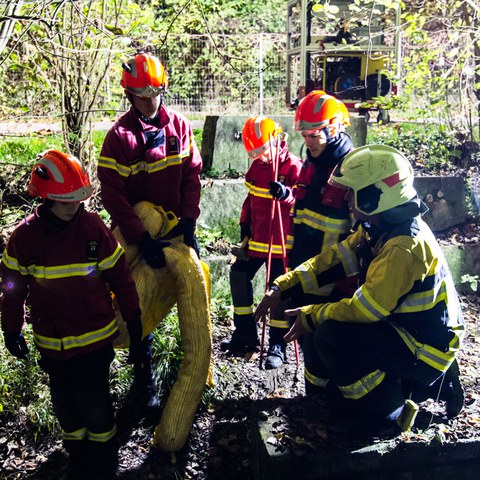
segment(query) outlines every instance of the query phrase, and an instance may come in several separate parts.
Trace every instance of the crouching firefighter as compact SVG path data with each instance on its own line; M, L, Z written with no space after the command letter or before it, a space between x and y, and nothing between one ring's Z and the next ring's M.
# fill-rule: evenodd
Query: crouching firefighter
M40 353L39 365L48 375L53 408L61 427L64 447L69 454L68 479L116 479L118 449L112 401L109 392L109 369L114 356L113 341L118 332L111 296L113 291L130 333L131 351L139 346L141 335L141 315L137 293L123 251L110 231L96 214L85 210L82 202L92 196L92 189L88 176L76 158L55 150L49 150L42 155L33 168L29 185L29 193L46 200L17 226L10 237L1 264L2 290L1 317L6 348L13 356L28 361L29 351L26 341L21 332L25 319L25 304L28 296L30 311L28 321L32 327L35 344Z
M406 430L411 428L417 408L415 402L429 397L445 400L446 416L451 419L462 411L464 398L456 358L464 333L464 324L458 298L449 269L442 252L430 229L420 217L426 211L413 186L413 171L407 159L395 149L380 145L371 145L356 149L348 154L330 177L329 182L344 189L351 211L357 220L358 228L344 240L304 263L294 270L276 279L274 285L259 305L255 314L257 319L278 302L297 291L313 292L322 286L322 280L357 275L364 280L352 296L339 301L301 307L287 311L296 321L284 338L288 343L308 332L314 331L314 346L329 375L328 393L357 419L366 419L366 423L356 422L367 430L389 428Z

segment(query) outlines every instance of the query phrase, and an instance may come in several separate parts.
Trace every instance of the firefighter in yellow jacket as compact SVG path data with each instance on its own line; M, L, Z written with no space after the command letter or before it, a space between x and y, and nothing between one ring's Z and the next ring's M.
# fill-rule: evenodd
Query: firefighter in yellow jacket
M399 426L404 430L412 427L412 412L417 409L415 402L429 397L446 401L446 416L451 418L459 414L463 407L464 395L455 358L464 334L464 323L453 281L443 254L431 231L421 218L426 209L413 188L413 170L407 159L394 148L380 145L368 145L350 152L331 175L329 182L343 188L351 210L357 221L357 227L349 237L277 279L255 311L257 321L279 302L297 292L312 293L324 285L324 280L359 275L359 285L353 296L335 302L305 306L287 311L296 321L284 338L288 342L301 337L304 333L314 331L314 346L330 375L326 391L357 417L366 419L369 427Z

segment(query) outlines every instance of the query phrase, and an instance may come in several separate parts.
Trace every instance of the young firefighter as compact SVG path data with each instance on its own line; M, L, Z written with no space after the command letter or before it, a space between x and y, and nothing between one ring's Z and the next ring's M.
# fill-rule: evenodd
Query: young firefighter
M175 215L180 222L168 235L169 239L183 234L184 243L199 251L194 233L196 221L200 212L199 204L201 187L200 176L202 162L189 122L180 114L164 106L164 97L168 84L164 66L157 58L149 54L139 53L124 63L121 84L131 105L130 109L116 121L107 134L101 151L98 168L98 177L101 183L102 203L112 218L112 229L117 225L128 244L139 246L143 260L153 268L165 267L165 260L162 249L169 244L168 240L152 239L132 207L140 201L148 201ZM142 351L134 365L134 377L133 390L144 407L157 407L158 402L151 364L151 349L152 335L142 340Z
M264 116L253 116L247 119L242 132L243 143L248 155L253 161L244 178L248 193L242 206L240 220L241 240L246 246L247 254L245 258L238 256L230 271L230 283L234 309L234 318L235 330L230 340L223 341L221 347L235 355L242 355L257 348L259 344L256 323L253 317L253 291L252 280L262 265L266 264L270 249L271 253L271 266L270 275L271 281L285 271L283 257L289 247L287 239L291 234L292 223L290 212L293 202L292 190L296 185L302 164L300 159L290 153L281 127L273 120ZM270 320L270 325L274 324L281 317L275 316ZM280 209L273 199L278 199ZM272 368L267 361L265 368ZM285 248L283 253L282 242Z
M353 147L351 140L344 128L350 124L348 111L342 102L320 90L314 90L302 99L296 111L294 128L302 134L307 149L306 157L295 194L293 238L293 247L289 254L289 267L293 268L346 237L350 229L351 224L348 207L343 192L334 186L328 185L327 181L332 171ZM308 394L315 394L325 386L326 376L313 347L311 336L306 335L301 342L304 358L305 387ZM313 294L300 294L291 298L291 306L298 306L322 302L328 299L338 299L351 293L348 283L331 281L320 291ZM275 368L284 362L286 345L283 338L291 324L287 318L277 323L278 328L270 329L270 348L266 361Z
M455 358L464 334L463 318L451 274L442 252L430 229L420 217L426 211L413 186L413 170L408 160L394 148L380 145L372 145L359 148L348 154L328 182L343 188L358 227L347 239L329 248L292 271L276 279L274 287L266 294L255 314L258 319L281 300L299 290L308 293L321 289L326 281L359 275L359 287L352 296L339 301L305 306L286 312L297 319L285 338L288 343L308 332L314 331L314 345L334 387L327 390L338 393L336 403L341 399L344 407L365 420L364 428L379 428L397 423L403 429L411 428L414 403L405 400L411 394L412 400L423 400L428 396L445 400L447 417L452 418L462 410L464 397ZM400 416L407 404L406 414Z
M21 359L28 359L28 346L21 332L25 320L32 325L34 341L41 355L39 365L49 376L52 404L62 430L63 444L69 455L68 479L83 479L88 474L87 469L92 467L92 479L115 479L118 449L112 402L109 393L109 368L114 357L113 340L118 332L110 291L114 293L130 333L132 357L140 344L142 328L137 293L121 248L109 230L95 213L87 212L81 202L92 196L92 188L87 175L76 158L55 150L49 150L43 154L33 168L29 185L29 194L46 199L35 211L18 225L10 237L1 262L2 284L1 318L6 347L11 354ZM27 317L24 310L27 303L31 308Z

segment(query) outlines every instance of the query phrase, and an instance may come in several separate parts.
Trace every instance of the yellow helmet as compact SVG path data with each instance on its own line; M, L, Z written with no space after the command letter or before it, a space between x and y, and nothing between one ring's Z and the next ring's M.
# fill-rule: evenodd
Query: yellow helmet
M355 209L367 215L374 215L388 210L403 204L415 197L417 193L413 186L414 175L411 164L403 154L394 148L383 145L367 145L356 149L347 154L339 165L330 176L329 183L345 188L352 189L354 193Z

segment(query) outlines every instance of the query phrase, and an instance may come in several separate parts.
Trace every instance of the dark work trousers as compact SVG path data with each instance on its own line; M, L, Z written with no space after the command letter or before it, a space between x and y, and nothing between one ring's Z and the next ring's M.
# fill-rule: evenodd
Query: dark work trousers
M253 317L253 279L260 268L267 263L267 258L249 257L248 261L237 259L233 264L230 270L230 284L232 297L234 308L234 318L235 332L232 338L233 341L241 343L252 344L258 343L258 338L256 322ZM280 258L271 258L270 280L269 284L271 285L275 279L284 272L283 260ZM279 308L277 313L283 317L283 309ZM286 332L284 330L282 337ZM270 336L272 331L271 327Z
M70 456L70 463L81 469L91 468L95 478L104 479L114 478L115 473L118 463L118 449L114 416L114 411L109 391L109 372L111 363L114 357L113 345L109 344L97 350L62 361L44 356L39 363L42 369L49 375L51 396L53 408L61 427L64 446Z
M304 363L305 390L307 395L313 395L323 391L328 381L329 377L328 373L321 359L318 354L314 344L313 333L307 333L298 339L303 352ZM291 298L287 304L287 308L291 309L307 305L327 303L328 302L336 302L345 297L346 293L334 291L331 296L327 297L309 294L301 295ZM278 338L280 345L284 344L283 338ZM292 324L295 317L288 317ZM287 330L283 330L283 336Z
M359 386L357 397L345 399L345 407L353 412L363 413L380 420L389 418L403 406L405 401L400 380L414 380L428 386L443 374L419 360L411 352L392 326L385 320L369 324L347 323L328 320L319 325L314 332L314 345L333 383L338 387ZM367 393L361 388L375 375L385 373L383 379Z

